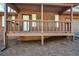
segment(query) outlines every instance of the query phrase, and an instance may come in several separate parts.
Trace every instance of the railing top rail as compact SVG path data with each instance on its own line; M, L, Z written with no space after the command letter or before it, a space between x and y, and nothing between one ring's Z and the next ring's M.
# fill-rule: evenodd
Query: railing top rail
M66 23L70 22L69 23L73 21L59 21L47 20L27 20L17 19L13 20L9 19L6 21L10 21L13 22L11 21L21 22L25 21L30 22L68 22Z

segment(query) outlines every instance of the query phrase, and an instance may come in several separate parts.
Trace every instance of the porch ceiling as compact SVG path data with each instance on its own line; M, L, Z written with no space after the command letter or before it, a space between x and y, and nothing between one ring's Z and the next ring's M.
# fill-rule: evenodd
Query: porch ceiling
M52 12L61 14L62 13L68 9L72 6L75 6L79 4L75 3L49 3L51 4L47 3L44 3L44 12ZM37 4L36 2L35 4L31 3L9 3L9 6L18 11L18 12L23 11L36 11L41 12L41 4L39 3ZM31 7L31 8L30 9L30 7Z

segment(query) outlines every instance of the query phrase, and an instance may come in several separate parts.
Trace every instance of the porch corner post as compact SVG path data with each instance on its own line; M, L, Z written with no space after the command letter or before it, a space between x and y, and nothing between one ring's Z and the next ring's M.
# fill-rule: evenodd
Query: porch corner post
M8 6L7 8L7 3L5 3L4 6L4 17L5 23L4 21L5 25L4 23L5 26L3 28L3 40L4 46L1 51L5 50L7 47L8 42L7 39L7 33L6 35L7 29L7 12Z
M70 13L71 17L70 16L71 20L71 33L75 34L74 33L73 26L73 6L71 6L71 12L70 10L71 14ZM74 39L74 34L73 36L73 41Z
M72 21L71 27L71 31L73 34L73 6L71 6L71 23Z
M41 37L41 45L44 45L44 41L43 30L43 22L44 24L43 19L43 2L41 5L41 34L42 32Z

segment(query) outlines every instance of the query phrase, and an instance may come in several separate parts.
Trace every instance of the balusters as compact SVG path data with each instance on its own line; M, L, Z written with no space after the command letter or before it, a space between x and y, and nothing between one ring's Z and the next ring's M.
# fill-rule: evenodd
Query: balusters
M13 25L14 30L12 31L16 31L16 21L13 21L14 24Z
M37 21L37 25L38 31L39 33L39 29L40 25L39 27L40 23L39 25L40 21Z
M20 29L20 22L18 20L17 24L18 23L17 27L19 28L17 29L19 33Z
M48 30L48 25L47 21L44 21L44 25L45 23L44 28L45 29L44 32L47 32Z
M52 27L53 25L53 32L55 32L55 22L53 20L52 24L53 23Z
M32 32L33 31L32 26L32 21L30 21L30 32Z
M71 32L71 22L66 22L66 21L50 21L50 20L39 21L39 20L30 20L30 21L28 20L21 21L20 19L19 21L8 21L8 31L19 31L19 32L22 31L23 32L21 29L23 29L23 27L24 25L20 23L26 22L26 28L27 30L25 32L41 32L41 29L42 29L41 25L43 21L43 32L52 32L52 33L57 33L58 32L58 33L67 33L67 32ZM59 24L57 28L57 22ZM33 24L33 23L35 23ZM33 26L33 25L35 25ZM29 30L27 31L27 30ZM23 26L22 25L23 25ZM29 28L30 27L30 28ZM30 30L30 31L29 31Z
M11 27L10 25L10 31L12 31L12 22L10 22Z
M65 23L63 22L62 21L63 25L63 34L65 31Z
M61 32L61 22L59 22L59 32Z
M71 21L70 24L70 28L69 26L70 30L70 34L71 32Z

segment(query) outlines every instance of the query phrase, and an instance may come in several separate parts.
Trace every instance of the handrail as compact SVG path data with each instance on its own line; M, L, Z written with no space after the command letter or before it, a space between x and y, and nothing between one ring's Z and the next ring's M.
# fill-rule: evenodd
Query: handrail
M20 20L16 19L14 20L7 20L10 21L14 21L19 22L28 21L28 22L32 21L36 22L37 21L41 21L44 22L42 21L54 22L73 22L71 21L59 21L47 20L24 20L20 19L22 20L18 19Z

